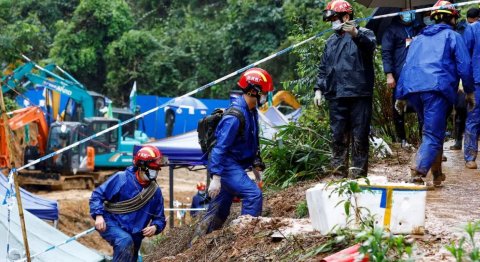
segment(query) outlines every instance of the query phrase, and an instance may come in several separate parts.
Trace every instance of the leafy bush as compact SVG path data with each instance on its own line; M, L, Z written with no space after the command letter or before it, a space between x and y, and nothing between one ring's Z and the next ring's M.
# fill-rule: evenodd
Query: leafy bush
M306 201L302 201L297 205L296 210L296 214L298 218L304 218L308 216L309 215L308 210L307 202Z
M328 120L317 117L320 111L313 109L307 109L299 120L298 124L291 123L281 128L277 135L277 139L273 141L264 140L265 149L262 152L269 168L265 171L265 180L266 184L277 186L284 188L298 181L315 178L323 173L330 157L328 130Z
M468 261L476 262L480 261L480 249L478 245L475 240L475 236L480 230L480 220L475 222L469 222L464 228L468 236L468 239L463 237L458 241L458 245L453 242L448 246L446 247L455 258L457 262ZM466 240L470 247L467 251L465 245Z

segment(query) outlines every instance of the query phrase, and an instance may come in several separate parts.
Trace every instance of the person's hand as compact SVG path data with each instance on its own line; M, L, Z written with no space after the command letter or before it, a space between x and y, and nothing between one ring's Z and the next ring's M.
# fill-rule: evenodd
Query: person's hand
M387 79L387 86L390 88L394 89L396 87L396 83L395 78L394 78L392 73L389 73L386 75Z
M217 175L213 175L213 177L210 183L208 190L208 194L212 199L216 197L219 193L221 189L221 177Z
M150 237L154 235L157 229L155 225L151 225L153 226L148 226L142 230L143 236L148 237Z
M404 112L406 112L407 106L407 101L405 100L396 100L395 104L395 108L400 115L403 115Z
M466 97L467 111L470 112L475 108L476 104L475 94L473 92L471 93L466 94Z
M358 30L354 21L352 20L345 22L342 27L342 29L344 32L349 33L352 37L356 37L358 34Z
M104 219L102 215L97 215L95 219L95 226L96 230L100 232L104 232L106 229L106 224Z
M316 90L315 93L314 100L314 104L319 107L320 107L323 102L323 98L322 94L320 90Z

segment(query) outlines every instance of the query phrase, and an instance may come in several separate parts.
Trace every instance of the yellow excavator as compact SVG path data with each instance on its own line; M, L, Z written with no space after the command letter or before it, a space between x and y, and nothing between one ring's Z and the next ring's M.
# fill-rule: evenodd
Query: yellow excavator
M290 106L294 109L298 109L302 106L301 105L292 93L288 91L282 90L281 90L274 95L272 101L272 106L277 106L281 104L282 103L286 104ZM261 112L264 113L268 110L268 103L261 108L260 109Z

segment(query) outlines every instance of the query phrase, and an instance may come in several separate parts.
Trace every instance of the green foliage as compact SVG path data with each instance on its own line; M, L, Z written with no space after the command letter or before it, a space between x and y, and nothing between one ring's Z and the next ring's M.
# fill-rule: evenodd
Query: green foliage
M330 156L330 152L328 147L329 139L326 134L328 134L328 121L317 117L318 111L314 109L306 109L304 113L297 124L292 123L281 128L275 141L264 141L265 147L262 153L269 166L264 175L266 184L282 187L286 187L298 181L314 178L323 173Z
M50 51L50 55L55 62L71 73L81 82L90 89L101 92L105 91L103 87L106 77L105 53L107 48L110 43L118 39L127 31L131 29L133 22L129 6L122 0L113 0L109 1L95 0L82 0L76 9L71 20L67 22L60 20L57 24L59 31L55 37L52 49Z
M449 245L445 248L453 255L457 262L468 261L476 262L480 261L480 247L478 246L478 242L475 238L480 230L480 220L475 222L469 222L464 228L468 238L463 237L459 240L457 245L454 241ZM468 249L465 245L466 241L467 242Z
M304 218L308 216L309 215L307 203L306 201L302 201L297 205L296 210L296 216L299 218Z

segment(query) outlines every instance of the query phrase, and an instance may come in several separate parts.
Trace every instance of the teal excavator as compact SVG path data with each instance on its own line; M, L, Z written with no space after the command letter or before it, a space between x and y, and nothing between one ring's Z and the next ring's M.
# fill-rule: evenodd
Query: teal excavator
M47 154L115 125L119 124L119 119L104 117L108 99L104 96L93 91L89 91L69 74L57 66L53 65L42 67L27 59L27 62L13 71L10 75L3 77L2 82L2 93L17 89L20 85L28 87L43 87L49 92L57 92L69 98L62 113L54 117L52 108L47 106L47 115L50 119L50 126L46 149ZM136 123L132 122L133 126L129 124L97 137L88 143L64 152L57 156L46 161L45 166L47 178L40 178L34 173L24 175L23 184L42 184L42 180L49 186L56 181L62 184L65 179L74 180L75 175L78 179L87 178L86 185L101 182L96 174L92 182L89 178L93 172L104 170L124 168L132 164L132 154L134 145L142 144L148 140L147 134L134 128ZM35 151L31 155L31 159L36 159L39 155ZM55 68L61 72L64 77L52 72ZM29 161L29 156L24 156L25 161ZM91 161L94 161L94 170L92 170ZM54 118L59 118L59 121L53 122ZM52 95L46 94L46 99Z

